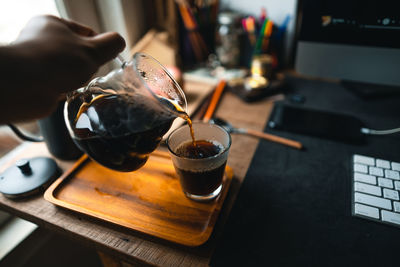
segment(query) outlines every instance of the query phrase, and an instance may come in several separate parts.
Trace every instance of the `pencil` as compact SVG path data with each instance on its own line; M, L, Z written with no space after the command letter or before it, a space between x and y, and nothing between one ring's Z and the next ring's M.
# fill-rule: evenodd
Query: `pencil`
M221 80L218 84L213 94L209 105L205 114L203 118L203 122L207 122L211 119L213 115L217 105L224 90L226 83L226 81L225 80Z
M268 47L270 40L271 34L272 36L273 26L273 22L270 20L269 20L266 25L264 33L264 37L262 41L262 46L261 44L262 50L263 52L267 52Z
M246 19L246 27L249 37L251 44L254 45L256 41L255 30L255 21L254 17L250 17Z
M269 20L266 18L259 33L255 47L253 52L253 56L259 54L262 46L262 42L264 38L264 34L266 29L266 26Z
M301 150L303 147L301 143L297 141L270 134L253 130L251 129L247 129L245 133L256 137L262 138L266 140L284 145Z
M201 36L197 30L198 26L196 21L188 6L181 4L180 3L179 8L179 9L184 25L188 32L188 37L192 48L196 58L199 62L201 60L205 57L204 56L208 54L208 49L204 42L204 41Z

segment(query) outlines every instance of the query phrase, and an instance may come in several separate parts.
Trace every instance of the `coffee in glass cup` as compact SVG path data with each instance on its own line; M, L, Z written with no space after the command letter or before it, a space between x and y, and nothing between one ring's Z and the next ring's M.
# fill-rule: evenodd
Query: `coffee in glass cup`
M215 198L220 194L223 184L223 180L226 164L231 143L231 138L228 132L220 126L214 124L199 122L193 122L193 128L195 135L195 143L192 141L188 125L182 126L171 133L167 139L167 143L174 167L179 177L181 186L183 191L188 198L199 201L207 201Z

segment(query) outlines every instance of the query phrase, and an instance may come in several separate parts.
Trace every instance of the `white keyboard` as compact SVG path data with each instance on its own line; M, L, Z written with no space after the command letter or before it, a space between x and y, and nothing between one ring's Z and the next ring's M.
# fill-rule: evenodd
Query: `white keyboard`
M352 159L353 167L353 200L352 207L354 216L370 219L400 227L400 163L355 154Z

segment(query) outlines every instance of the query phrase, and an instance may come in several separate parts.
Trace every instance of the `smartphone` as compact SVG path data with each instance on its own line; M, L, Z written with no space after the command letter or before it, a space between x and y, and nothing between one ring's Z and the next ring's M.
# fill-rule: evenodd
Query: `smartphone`
M272 129L280 130L307 135L355 144L361 144L365 143L365 135L361 133L361 128L365 127L364 123L356 117L350 115L300 107L282 103L276 103L273 109L268 125Z

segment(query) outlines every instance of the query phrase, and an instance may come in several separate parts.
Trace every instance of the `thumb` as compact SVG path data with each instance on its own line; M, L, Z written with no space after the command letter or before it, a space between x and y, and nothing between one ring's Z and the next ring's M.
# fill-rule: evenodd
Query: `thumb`
M95 60L101 65L114 58L125 48L125 42L121 35L115 32L108 32L93 36L88 40L93 44L95 51L95 56L96 56Z

